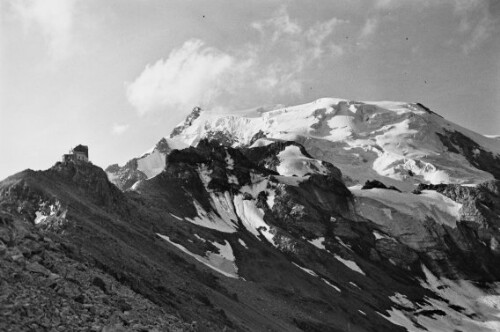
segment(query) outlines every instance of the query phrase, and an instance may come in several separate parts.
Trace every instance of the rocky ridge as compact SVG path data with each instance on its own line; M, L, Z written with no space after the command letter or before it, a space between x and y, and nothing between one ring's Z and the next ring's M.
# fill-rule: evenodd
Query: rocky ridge
M0 317L0 330L5 331L163 331L183 331L194 330L191 324L184 323L180 318L168 314L158 306L94 266L85 261L73 244L33 226L8 214L2 213L0 217Z

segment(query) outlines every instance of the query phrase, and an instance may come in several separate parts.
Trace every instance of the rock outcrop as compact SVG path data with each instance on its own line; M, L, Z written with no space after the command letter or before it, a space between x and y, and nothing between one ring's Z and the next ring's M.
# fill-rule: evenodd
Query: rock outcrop
M129 161L123 166L116 164L111 165L106 168L106 172L110 181L123 191L130 189L137 183L157 175L165 168L166 162L166 157L172 150L186 147L187 145L170 139L162 138L151 151L146 153L138 158L134 158Z
M1 213L0 218L0 304L1 311L0 330L5 331L132 331L195 331L192 325L184 322L178 317L167 313L160 307L129 288L83 259L75 246L59 237L47 233L7 213Z

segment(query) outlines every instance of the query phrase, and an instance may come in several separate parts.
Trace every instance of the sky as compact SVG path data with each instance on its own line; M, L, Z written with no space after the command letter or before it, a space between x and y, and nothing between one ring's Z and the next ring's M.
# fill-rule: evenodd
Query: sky
M113 163L122 163L147 151L198 105L208 111L234 111L275 104L293 105L309 102L322 97L335 97L356 100L388 100L420 102L453 122L483 134L500 134L500 0L339 0L335 1L307 0L296 1L252 0L248 1L214 0L6 0L0 2L0 179L27 168L47 169L74 145L88 144L91 162L104 168Z

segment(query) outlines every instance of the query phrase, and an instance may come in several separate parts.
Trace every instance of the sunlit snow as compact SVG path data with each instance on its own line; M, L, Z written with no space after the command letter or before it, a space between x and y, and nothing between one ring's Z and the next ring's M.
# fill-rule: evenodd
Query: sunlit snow
M365 274L359 266L353 261L344 259L341 257L337 255L334 255L334 257L346 266L352 270L357 272L363 275L365 275Z
M225 245L221 245L216 242L213 242L214 245L220 249L220 253L209 252L206 258L199 255L193 253L183 246L170 240L168 236L157 233L157 235L185 253L189 255L210 268L228 277L234 278L238 278L237 268L234 262L234 256L230 244L226 241Z
M292 262L293 266L294 265L303 271L315 277L319 277L318 276L314 271L301 266L297 264Z
M308 242L310 243L316 247L320 249L325 249L324 243L325 239L324 237L319 237L319 238L311 240Z
M474 184L493 179L492 175L474 167L462 155L449 152L437 134L444 134L443 127L450 131L457 131L467 136L492 153L500 154L500 146L497 139L483 136L463 128L427 111L416 104L401 102L356 102L335 98L322 98L310 103L282 108L270 111L235 114L224 114L207 111L202 112L192 125L184 129L177 138L187 144L196 144L208 132L223 132L234 139L237 145L248 145L256 133L263 132L267 136L254 142L252 146L264 146L276 140L293 140L303 145L315 159L329 161L339 168L345 176L357 183L363 183L367 180L377 179L389 185L394 185L402 190L411 191L415 184L421 182L436 183L465 183ZM297 160L293 158L281 166L283 174L304 173L304 168L298 167Z
M451 227L456 227L456 223L460 218L460 213L462 205L435 191L431 190L425 190L420 194L402 193L392 190L381 189L375 188L367 190L363 190L358 186L354 186L349 188L352 193L357 197L358 204L357 205L360 214L372 220L377 223L384 225L393 219L393 211L407 215L422 221L426 220L430 217L438 223L447 225ZM373 200L382 203L386 208L381 209L371 204L369 200ZM389 207L391 212L386 211Z
M416 304L408 300L404 295L397 293L389 298L397 305L387 311L387 314L381 315L395 324L405 327L409 331L429 331L452 332L456 331L495 332L500 331L500 296L498 295L500 288L499 284L489 285L490 290L479 288L471 282L464 280L453 281L445 278L439 279L424 266L422 266L426 279L421 282L422 286L435 293L439 298L425 298L425 302ZM416 313L425 310L440 310L445 314L431 317L416 314ZM464 309L459 311L451 307L453 305Z

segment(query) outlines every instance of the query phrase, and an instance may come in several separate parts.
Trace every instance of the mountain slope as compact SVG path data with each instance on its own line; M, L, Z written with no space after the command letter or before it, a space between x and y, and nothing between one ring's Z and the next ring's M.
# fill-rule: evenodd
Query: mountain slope
M150 152L122 166L114 165L105 171L85 162L56 163L49 171L24 171L0 182L0 206L10 222L31 229L68 249L63 254L120 287L126 287L154 309L176 318L172 328L179 326L197 331L471 331L498 331L500 266L500 181L497 174L498 148L495 141L453 125L421 105L388 102L364 103L325 98L314 103L265 112L248 112L239 116L214 114L196 109L172 134L172 138L164 139ZM19 245L2 237L0 247L6 246L11 269L23 268L24 262L9 259ZM100 324L108 325L126 313L112 314L101 318ZM122 325L133 331L141 330L122 318ZM27 255L29 265L36 261Z

